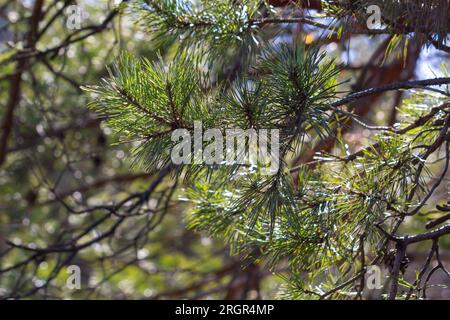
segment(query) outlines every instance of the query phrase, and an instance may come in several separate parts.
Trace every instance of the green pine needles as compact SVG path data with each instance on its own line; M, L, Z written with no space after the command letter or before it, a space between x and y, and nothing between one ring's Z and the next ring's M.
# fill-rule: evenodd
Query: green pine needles
M170 152L175 144L170 138L174 129L186 129L194 135L194 120L202 121L203 128L218 128L223 131L233 128L248 129L279 129L280 166L276 175L265 177L252 169L237 165L227 166L225 171L228 176L239 176L235 183L239 185L241 196L233 202L233 210L238 214L248 212L251 227L255 224L259 215L270 217L269 230L272 231L278 215L291 210L294 197L294 188L285 164L291 152L300 149L304 139L327 136L331 113L330 105L336 98L336 76L339 71L317 48L308 48L283 44L264 51L256 68L258 73L267 75L261 78L244 77L227 89L220 87L212 88L207 76L199 73L193 61L185 55L179 56L166 68L163 62L151 63L145 59L141 61L124 53L101 86L88 88L98 96L91 106L105 117L109 125L121 136L123 141L138 141L139 145L134 152L134 161L151 172L171 163ZM218 166L193 165L176 167L178 172L185 168L186 177L195 178L206 168L209 177Z
M102 86L86 88L97 96L96 100L92 103L92 107L106 118L109 125L119 134L123 141L134 141L139 142L139 146L135 149L134 159L146 169L151 171L170 163L170 151L173 144L170 139L172 131L176 129L192 129L194 121L200 119L207 123L210 117L207 102L202 90L202 79L194 64L185 56L180 57L167 67L160 59L156 64L144 59L140 60L125 52L110 72L110 77L104 80Z
M191 2L169 0L165 1L134 1L131 7L140 20L158 39L184 38L173 61L167 64L161 59L154 63L124 52L101 85L87 89L96 95L90 107L107 119L107 124L126 142L139 142L132 155L136 164L149 171L169 166L177 173L175 180L184 175L186 187L185 197L190 208L186 218L188 227L226 240L233 254L240 254L251 261L264 262L274 270L287 263L290 273L281 275L288 281L282 297L297 298L355 297L356 282L363 278L367 265L381 261L386 253L389 241L396 241L389 232L396 232L406 217L414 215L421 210L435 187L428 182L433 178L432 166L425 161L434 156L445 145L448 157L449 104L445 93L415 93L399 108L401 123L393 127L371 127L343 108L339 100L339 68L318 47L284 43L264 46L255 57L252 64L234 78L213 75L204 58L194 48L198 46L210 52L227 54L227 47L239 48L259 42L255 39L248 41L246 37L255 37L259 16L268 6L262 1L247 0L233 2L235 6L224 0ZM183 129L194 136L195 121L201 121L203 129L217 129L224 133L230 128L279 130L279 167L274 175L265 175L260 171L267 163L250 166L237 163L232 165L200 163L173 165L170 151L178 143L170 138L174 130ZM360 151L350 151L340 132L351 119L368 130L375 132ZM310 162L300 164L292 160L314 142L334 137L338 141L332 153L319 154ZM247 137L243 143L248 146L251 140ZM372 252L370 260L366 252Z
M201 51L211 59L221 59L225 60L230 51L239 50L250 52L257 50L259 43L262 39L256 31L258 27L257 22L262 8L266 6L263 0L250 0L238 1L231 5L229 0L212 1L208 0L195 1L177 0L144 0L138 1L132 1L129 7L132 14L136 17L136 21L153 35L154 43L158 46L177 40L183 47Z

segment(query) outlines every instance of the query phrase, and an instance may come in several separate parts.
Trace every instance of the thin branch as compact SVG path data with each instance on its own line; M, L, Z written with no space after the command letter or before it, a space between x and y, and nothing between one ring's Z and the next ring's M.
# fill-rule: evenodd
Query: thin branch
M427 86L432 86L450 84L450 77L445 77L443 78L439 78L423 80L413 81L398 82L375 88L372 88L351 94L344 98L330 105L331 108L336 108L340 106L346 105L346 104L368 96L394 90L406 89L423 88Z

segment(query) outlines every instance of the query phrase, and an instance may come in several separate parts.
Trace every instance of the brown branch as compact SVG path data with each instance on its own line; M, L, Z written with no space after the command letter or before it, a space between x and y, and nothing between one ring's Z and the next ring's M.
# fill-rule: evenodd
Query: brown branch
M0 140L0 167L6 159L8 141L13 127L14 117L14 112L20 101L21 95L21 84L23 69L28 63L28 58L19 59L16 66L16 72L11 77L9 92L9 96L1 128L2 128L2 134ZM36 0L34 5L33 12L30 18L29 29L26 39L24 48L33 50L35 46L37 32L42 13L43 0Z
M440 78L412 81L399 82L386 85L380 87L372 88L351 94L344 98L330 105L334 108L345 105L349 103L368 96L394 90L419 88L426 89L427 86L431 86L440 85L450 84L450 78L446 77L444 78Z
M359 272L354 276L348 280L339 285L325 293L320 296L320 300L322 300L329 296L330 295L342 289L351 284L357 280L364 275L365 270L362 270Z
M450 214L447 214L443 216L430 221L426 224L426 229L430 229L435 227L440 224L443 223L449 219L450 219Z
M403 241L399 241L398 243L397 241L396 251L396 255L393 268L391 272L391 285L389 293L389 300L395 300L395 299L397 295L399 278L401 265L406 253L406 250L407 246Z
M401 238L407 245L428 240L433 240L445 235L450 234L450 224L442 226L442 227L432 231L425 233L415 235L407 237Z

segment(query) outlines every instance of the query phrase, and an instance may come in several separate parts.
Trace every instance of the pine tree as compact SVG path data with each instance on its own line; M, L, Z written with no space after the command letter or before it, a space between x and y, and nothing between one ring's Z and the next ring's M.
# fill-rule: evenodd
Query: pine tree
M320 45L310 45L301 39L288 40L280 33L283 26L303 22L321 30L324 44L330 36L344 35L351 21L327 25L291 15L286 16L267 1L260 0L218 1L149 0L132 2L123 10L154 36L152 45L171 48L174 53L171 62L160 57L156 63L124 51L101 84L86 89L96 96L90 107L106 118L107 123L125 143L138 142L132 156L135 165L150 171L170 168L174 179L182 180L186 188L183 196L191 207L186 217L187 227L226 240L232 253L241 256L244 264L258 262L273 270L286 262L290 271L284 275L286 286L279 296L287 298L349 298L362 296L368 266L386 264L389 269L389 288L384 291L389 298L420 296L425 275L419 269L415 283L408 283L402 277L405 258L410 244L433 240L430 255L437 258L441 269L448 272L438 258L439 239L450 233L450 225L438 226L439 222L431 221L431 230L408 236L401 233L405 221L411 219L426 228L422 215L432 212L434 206L440 212L449 211L447 206L434 202L433 194L445 181L449 166L450 112L448 78L393 83L382 87L349 91L341 66L327 56ZM273 175L262 174L268 163L260 162L253 166L194 163L173 165L170 152L176 144L171 138L173 130L182 129L194 135L195 121L202 121L203 130L216 128L224 132L229 128L279 130L279 170ZM423 1L422 11L430 23L420 24L406 2L379 1L378 5L387 13L385 33L393 35L387 54L406 51L409 38L418 37L421 44L445 47L447 16L440 15L442 8L448 8L447 1ZM357 116L358 100L388 91L415 89L398 110L397 123L392 126L375 126L367 124ZM331 18L355 16L364 22L366 1L328 1L322 11ZM342 132L354 124L370 132L370 137L363 148L354 150L345 143ZM302 163L293 160L313 145L331 138L338 141L331 152L317 152L313 160ZM399 290L399 285L406 287L406 291ZM400 17L394 12L404 12ZM395 51L399 44L405 46Z

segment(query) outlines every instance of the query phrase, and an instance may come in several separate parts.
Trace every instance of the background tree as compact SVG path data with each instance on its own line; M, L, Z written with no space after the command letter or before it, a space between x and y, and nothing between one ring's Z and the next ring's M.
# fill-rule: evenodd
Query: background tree
M450 110L449 106L448 45L449 1L274 1L250 0L188 1L168 0L111 2L43 1L11 1L0 6L1 17L0 94L2 101L0 147L0 297L5 298L128 298L274 298L411 298L445 297L447 290L433 287L450 283L446 255L449 244L448 183ZM241 166L173 165L170 158L171 132L175 129L193 130L195 120L201 120L205 128L280 129L280 171L271 177L260 174L264 163L252 168ZM385 266L388 279L379 291L366 289L367 270L370 265ZM81 266L83 287L75 291L66 287L67 265ZM376 4L381 9L383 29L367 29L367 7ZM81 20L79 26L70 24L72 18Z

